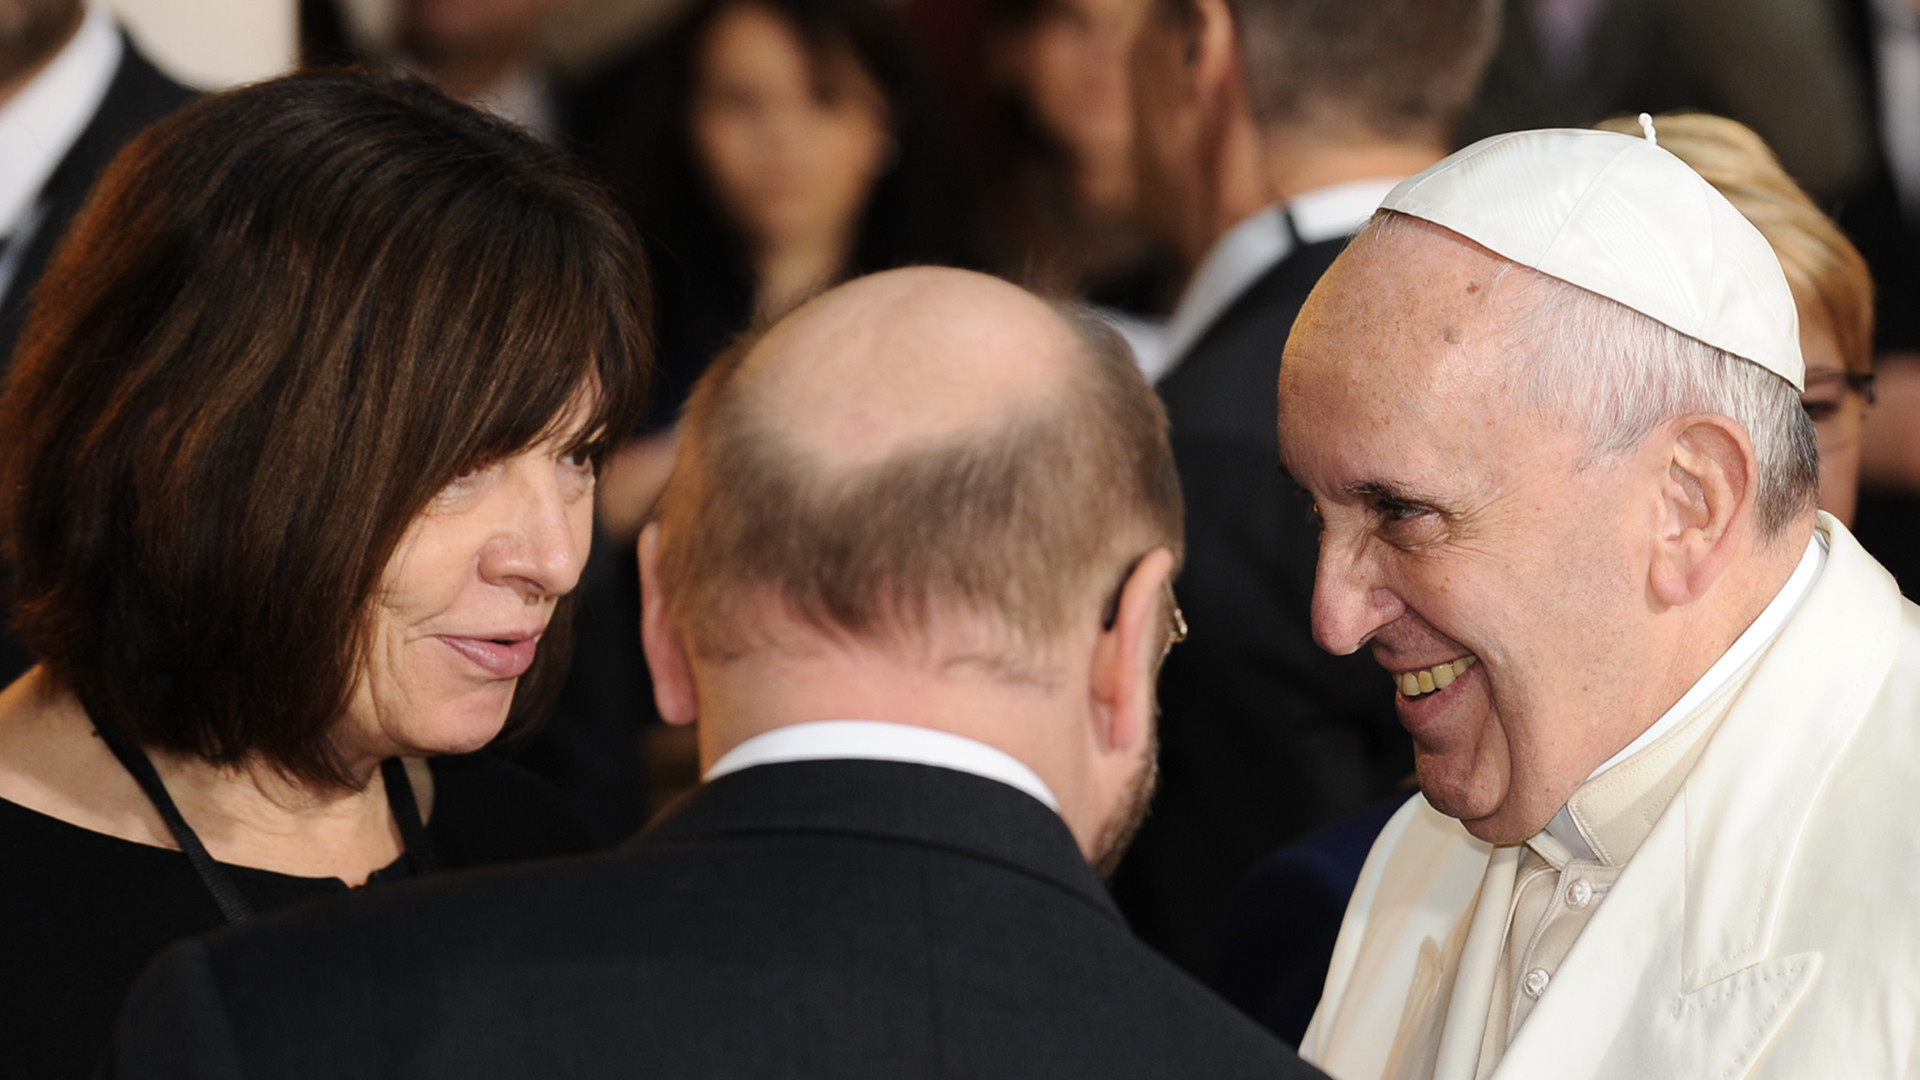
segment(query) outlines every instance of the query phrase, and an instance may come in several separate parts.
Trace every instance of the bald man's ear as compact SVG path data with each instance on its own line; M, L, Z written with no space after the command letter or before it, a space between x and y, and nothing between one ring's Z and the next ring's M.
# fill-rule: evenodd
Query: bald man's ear
M653 521L641 531L638 547L642 609L641 629L643 646L660 715L668 724L689 725L697 719L697 696L688 656L679 630L668 622L666 596L659 572L660 524Z
M1143 557L1122 585L1112 628L1105 629L1096 641L1090 683L1094 747L1102 755L1114 755L1130 761L1152 740L1155 708L1155 687L1168 629L1166 599L1174 561L1168 548L1156 548Z
M1701 597L1733 559L1751 531L1758 490L1758 462L1750 439L1741 425L1722 415L1694 415L1677 419L1661 429L1656 446L1665 466L1659 480L1659 511L1650 578L1651 589L1662 602L1676 607Z

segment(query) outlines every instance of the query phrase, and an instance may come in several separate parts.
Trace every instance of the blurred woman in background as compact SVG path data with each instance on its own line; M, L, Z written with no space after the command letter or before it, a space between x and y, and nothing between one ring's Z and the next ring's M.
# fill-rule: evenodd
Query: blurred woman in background
M1872 365L1874 307L1872 281L1865 261L1832 220L1789 177L1772 151L1756 133L1736 121L1704 113L1675 113L1654 118L1657 143L1696 170L1753 223L1774 248L1796 301L1806 373L1802 401L1817 430L1821 463L1820 507L1851 526L1858 497L1865 412L1874 399ZM1637 118L1619 117L1597 126L1635 136L1643 133Z
M1155 251L1134 221L1135 176L1129 52L1143 6L1123 0L989 0L982 69L986 94L984 153L971 163L984 252L993 270L1046 295L1079 297L1135 315L1164 316L1179 275L1167 253Z
M708 362L735 334L850 276L901 265L955 260L955 223L913 54L894 18L872 0L703 0L646 52L652 84L643 89L636 124L588 152L602 162L624 192L656 268L660 378L646 438L620 454L602 490L602 523L617 542L630 542L658 490L671 457L671 424L686 393Z
M16 631L43 662L0 695L0 1000L9 1075L86 1076L134 974L169 941L296 902L434 870L579 850L587 838L558 796L526 774L484 757L427 760L478 749L539 708L567 661L568 603L587 553L596 464L608 443L642 414L647 362L644 266L619 216L535 139L418 85L319 74L290 77L203 99L149 130L113 161L42 282L0 409L0 534L16 570Z

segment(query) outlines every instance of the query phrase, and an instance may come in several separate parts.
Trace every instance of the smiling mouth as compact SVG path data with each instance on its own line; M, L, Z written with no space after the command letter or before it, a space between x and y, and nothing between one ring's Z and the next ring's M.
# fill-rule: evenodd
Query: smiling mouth
M1425 669L1393 675L1396 688L1403 697L1411 701L1445 689L1479 661L1476 655L1468 655L1463 657Z

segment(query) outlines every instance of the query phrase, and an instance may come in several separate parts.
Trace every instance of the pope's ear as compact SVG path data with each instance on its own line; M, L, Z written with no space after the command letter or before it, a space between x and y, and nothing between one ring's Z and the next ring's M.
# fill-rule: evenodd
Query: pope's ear
M643 528L638 543L642 612L641 625L643 649L653 684L656 701L662 719L673 725L691 725L697 718L697 697L689 660L679 628L670 622L664 588L659 571L660 524L654 521Z
M1677 418L1654 435L1661 474L1658 479L1659 503L1650 585L1660 601L1676 607L1703 595L1733 559L1751 529L1758 490L1758 464L1752 442L1741 425L1724 416L1702 414Z

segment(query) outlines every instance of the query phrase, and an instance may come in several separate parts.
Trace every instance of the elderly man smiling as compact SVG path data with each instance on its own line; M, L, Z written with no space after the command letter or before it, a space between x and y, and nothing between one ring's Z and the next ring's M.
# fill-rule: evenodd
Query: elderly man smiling
M1422 792L1383 831L1360 879L1302 1055L1342 1078L1920 1076L1920 844L1912 827L1920 784L1920 613L1836 520L1815 510L1818 465L1812 429L1795 397L1802 374L1792 296L1764 239L1653 138L1644 139L1599 132L1529 132L1486 139L1403 184L1315 290L1289 340L1279 385L1281 455L1314 499L1324 527L1314 606L1316 639L1338 654L1367 648L1392 675L1399 715L1413 740Z

